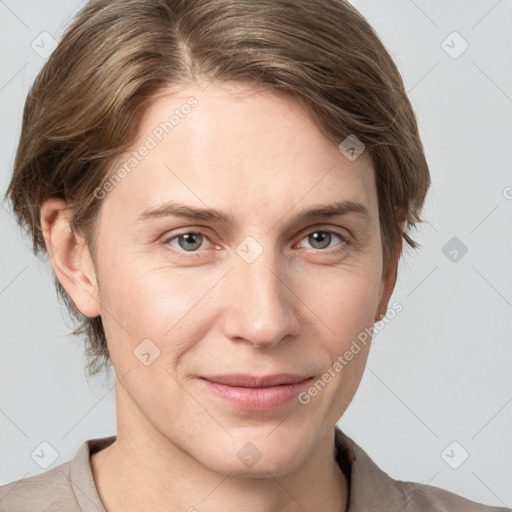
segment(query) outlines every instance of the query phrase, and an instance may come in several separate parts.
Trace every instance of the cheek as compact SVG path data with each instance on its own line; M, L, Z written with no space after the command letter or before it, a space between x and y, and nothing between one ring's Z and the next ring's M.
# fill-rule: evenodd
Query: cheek
M200 333L196 325L204 323L194 318L197 313L197 305L219 278L207 273L195 272L190 269L186 271L168 268L156 268L139 263L142 259L130 262L119 260L115 267L101 279L101 291L102 317L112 359L117 360L131 358L135 349L146 339L151 340L161 352L172 358L172 354L179 354L187 348Z
M371 342L371 328L374 322L374 315L379 293L378 269L369 265L361 268L344 269L314 289L311 308L317 312L320 319L321 331L315 339L314 354L320 354L317 367L321 370L318 378L300 398L305 406L304 411L314 417L329 418L329 422L336 422L343 414L355 395L365 369ZM313 354L311 344L308 349Z
M373 325L375 312L379 302L380 282L380 266L362 260L357 265L343 267L336 271L331 271L322 278L305 285L302 294L304 301L318 316L330 333L334 332L333 336L338 343L342 340L347 341L355 337L368 326Z

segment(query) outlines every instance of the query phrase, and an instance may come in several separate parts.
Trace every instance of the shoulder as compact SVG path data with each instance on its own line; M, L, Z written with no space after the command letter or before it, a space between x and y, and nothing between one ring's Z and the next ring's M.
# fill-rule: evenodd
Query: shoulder
M83 442L72 460L59 465L40 474L16 480L0 487L0 512L84 512L88 511L99 512L106 512L97 491L90 463L90 456L115 441L116 435L107 437L91 439Z
M512 512L510 508L491 506L476 502L452 492L433 486L419 484L421 483L396 480L392 479L394 485L402 494L404 503L408 507L404 509L409 511L430 510L438 512Z
M335 439L337 459L339 464L350 483L349 507L347 512L418 512L422 511L435 512L512 512L510 508L490 506L475 502L457 494L434 486L394 479L380 468L356 442L337 427L335 431Z
M65 511L73 512L80 510L71 486L70 473L70 462L67 462L40 474L14 481L0 487L0 511L5 512L15 512L23 510L25 512L40 512L44 510Z

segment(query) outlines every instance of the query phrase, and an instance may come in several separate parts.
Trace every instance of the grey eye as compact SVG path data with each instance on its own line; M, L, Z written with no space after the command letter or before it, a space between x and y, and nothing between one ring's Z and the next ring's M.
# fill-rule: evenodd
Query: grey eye
M308 242L312 243L313 247L318 249L323 249L329 246L331 239L331 234L324 231L316 231L308 236ZM321 247L316 247L315 244L319 244Z
M198 249L202 244L202 240L203 236L199 233L188 233L184 234L181 234L175 237L178 241L179 247L186 251L193 251Z

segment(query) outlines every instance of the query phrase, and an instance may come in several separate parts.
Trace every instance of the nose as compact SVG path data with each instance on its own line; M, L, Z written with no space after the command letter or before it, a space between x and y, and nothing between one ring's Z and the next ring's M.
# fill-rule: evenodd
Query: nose
M234 260L234 267L228 275L222 291L227 297L224 303L223 320L224 335L235 341L244 341L253 345L258 348L269 348L274 346L284 339L299 334L299 323L298 319L300 302L293 292L293 286L289 274L283 273L284 263L278 263L278 257L265 250L258 259L250 263L235 255Z

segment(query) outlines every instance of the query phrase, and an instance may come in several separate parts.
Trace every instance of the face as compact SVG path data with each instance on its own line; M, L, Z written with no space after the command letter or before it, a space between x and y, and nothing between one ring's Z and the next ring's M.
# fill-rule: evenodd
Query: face
M203 91L196 85L157 97L147 111L133 149L139 156L103 198L96 235L95 276L99 286L99 301L115 375L122 379L117 389L118 428L174 445L207 468L220 472L263 476L267 471L280 476L300 466L330 432L349 404L359 384L367 359L369 344L362 345L349 361L344 356L360 333L371 326L389 298L390 285L383 280L377 196L373 165L364 153L351 161L321 134L320 130L293 99L236 85L211 85ZM231 374L259 377L284 373L293 374L305 383L258 391L213 384L203 378ZM335 215L304 215L309 211L346 202L344 210ZM240 463L243 449L261 459L252 467ZM187 208L211 210L197 217L181 215ZM179 113L167 134L162 127L176 109ZM133 156L133 152L119 161L118 169Z

